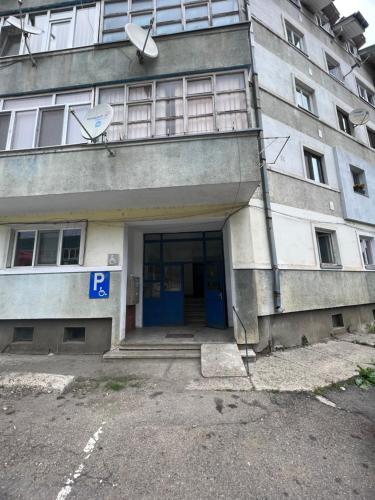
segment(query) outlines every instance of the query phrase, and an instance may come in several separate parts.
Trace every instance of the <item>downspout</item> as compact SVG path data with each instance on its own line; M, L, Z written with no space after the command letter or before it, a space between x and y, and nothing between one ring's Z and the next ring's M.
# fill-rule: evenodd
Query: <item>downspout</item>
M249 0L246 0L247 8L247 13L249 21L249 29L248 34L252 73L252 86L256 126L261 130L258 137L259 165L261 174L261 178L267 237L270 253L273 283L273 299L274 311L279 313L282 312L281 304L280 271L278 266L273 224L272 211L269 190L269 184L265 151L265 144L263 132L263 123L260 94L258 74L256 66L255 53L254 38Z

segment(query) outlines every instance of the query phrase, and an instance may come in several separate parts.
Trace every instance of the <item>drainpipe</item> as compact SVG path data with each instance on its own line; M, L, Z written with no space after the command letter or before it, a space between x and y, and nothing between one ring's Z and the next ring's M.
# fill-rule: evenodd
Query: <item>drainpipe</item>
M265 144L263 132L263 124L259 84L257 68L256 67L255 54L254 37L251 19L251 14L249 0L247 0L247 11L249 22L249 48L251 60L252 72L252 83L253 97L255 112L256 125L260 130L258 138L259 162L263 195L267 236L270 253L273 281L273 302L275 312L282 312L281 304L280 271L278 265L273 226L273 222L271 204L269 190L269 184L265 151Z

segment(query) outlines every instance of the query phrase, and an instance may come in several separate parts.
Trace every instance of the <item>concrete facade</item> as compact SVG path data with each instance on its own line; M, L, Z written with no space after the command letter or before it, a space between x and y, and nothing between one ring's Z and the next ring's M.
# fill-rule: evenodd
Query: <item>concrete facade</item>
M99 352L126 339L127 283L130 276L140 277L140 299L135 308L135 327L143 327L144 234L219 231L223 233L226 325L234 328L237 343L245 343L244 324L249 342L259 351L277 345L300 345L303 337L312 343L330 334L334 315L341 314L347 328L370 322L375 303L375 270L363 260L364 237L375 260L375 156L367 130L375 130L375 108L359 94L358 83L374 94L374 60L359 64L360 53L353 55L331 28L321 28L314 14L302 4L288 0L233 2L230 17L217 12L217 2L208 1L209 21L189 27L185 16L181 28L162 33L153 28L160 57L140 64L134 47L124 36L110 42L102 40L109 0L98 2L32 0L25 9L27 20L46 10L51 19L62 9L71 9L73 17L82 6L96 5L95 36L90 44L68 48L62 41L60 49L35 52L36 68L25 53L0 55L0 124L5 130L0 137L0 350L7 346L18 323L35 325L36 340L24 348L44 351ZM110 158L102 143L89 144L81 140L69 141L71 105L91 107L101 101L103 93L113 91L117 136L109 136L109 146L116 155ZM42 118L51 109L64 115L58 145L41 145ZM88 298L90 272L110 271L111 281L110 297L103 301ZM349 113L360 107L369 112L368 124L351 129L351 135L341 130L336 109ZM80 228L80 242L75 261L64 262L64 234L70 228ZM63 330L75 321L88 330L86 343L63 343ZM43 234L57 235L55 263L43 263ZM6 33L6 16L17 11L17 1L6 0L0 6L0 37ZM317 233L329 234L333 263L323 263ZM312 178L304 155L313 155L321 160L321 179ZM363 173L365 195L353 190L352 166ZM17 237L33 233L33 245L18 256ZM326 57L339 63L342 79L330 75ZM159 87L176 83L182 89L159 95ZM288 38L291 27L301 38L299 49ZM304 109L299 100L301 88L308 97L310 109ZM135 137L129 133L133 124L148 131ZM165 133L156 133L162 121L174 123ZM77 101L79 92L88 96L85 101ZM8 349L23 349L12 342ZM35 121L27 128L26 117ZM268 181L269 207L265 190Z

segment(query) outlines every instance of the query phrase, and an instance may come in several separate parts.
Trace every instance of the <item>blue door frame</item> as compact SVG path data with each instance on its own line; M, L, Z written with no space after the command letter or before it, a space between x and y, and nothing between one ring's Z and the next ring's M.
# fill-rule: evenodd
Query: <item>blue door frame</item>
M144 236L144 263L143 286L143 326L176 326L184 324L184 264L201 262L204 267L206 325L215 328L226 328L227 322L225 280L222 236L222 232L202 232L198 233L185 233L165 234L152 234ZM189 260L168 260L163 246L167 243L187 243L193 241L202 241L202 252L200 257L193 261Z

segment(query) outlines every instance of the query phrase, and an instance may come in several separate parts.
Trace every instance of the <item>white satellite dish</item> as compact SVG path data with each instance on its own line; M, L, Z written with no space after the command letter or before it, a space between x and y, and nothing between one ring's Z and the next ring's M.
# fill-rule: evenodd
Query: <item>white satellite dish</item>
M147 31L137 25L129 23L125 25L125 30L132 44L138 49L137 53L140 63L144 62L143 61L143 56L150 58L158 58L158 49L156 44L152 38L150 34L154 21L152 17L150 24L148 31Z
M351 123L355 126L365 125L369 120L370 116L368 111L364 109L354 109L349 115L349 119Z
M20 19L13 16L9 16L6 20L7 23L25 33L30 35L40 35L43 31L38 28L27 24L23 24Z
M107 129L113 120L114 112L113 108L108 104L100 104L90 109L82 120L81 131L81 135L86 139L91 140L95 139L104 134Z

